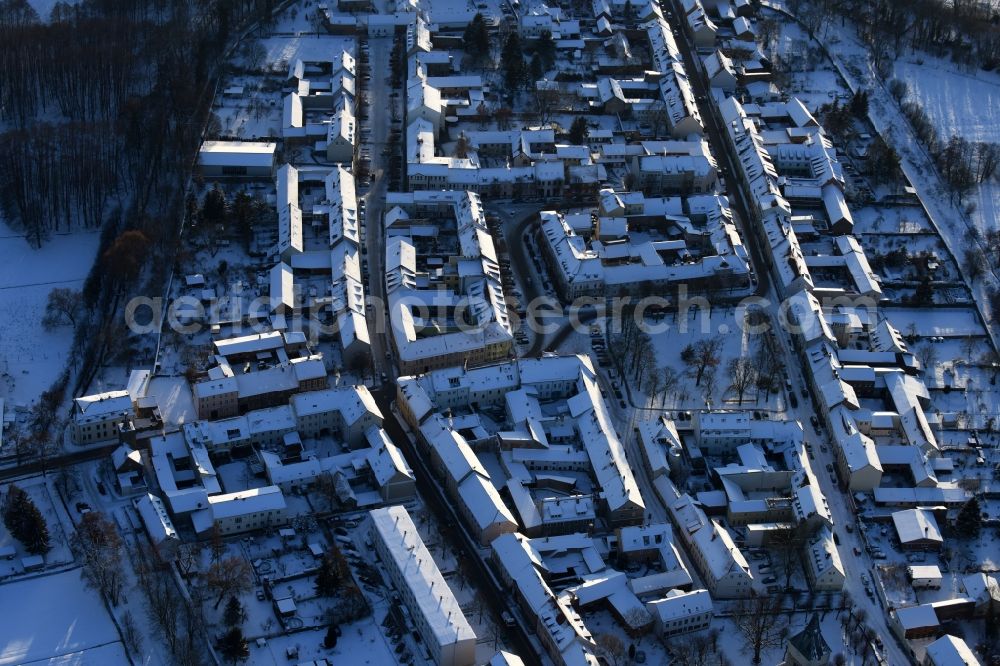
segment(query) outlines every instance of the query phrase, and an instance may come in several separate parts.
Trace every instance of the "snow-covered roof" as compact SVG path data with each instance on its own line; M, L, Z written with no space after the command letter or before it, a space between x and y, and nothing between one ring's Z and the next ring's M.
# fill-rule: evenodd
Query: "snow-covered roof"
M394 566L409 588L409 594L405 595L410 602L411 611L420 613L423 617L423 625L427 626L442 646L468 640L475 641L476 637L458 602L437 566L433 557L426 547L417 529L405 507L396 505L369 511L373 534L380 540L389 556L394 560Z
M208 500L212 517L216 520L247 515L264 511L283 511L287 507L281 489L273 485L260 488L256 488L229 493L209 496Z
M949 634L945 635L926 646L926 659L930 666L980 666L981 663L965 641L961 638Z
M900 543L904 545L923 541L944 542L936 520L932 512L926 509L917 508L894 512L892 516L893 522L899 537Z
M158 544L164 541L180 539L163 501L157 496L148 493L135 501L136 508L151 539Z
M204 166L238 166L264 168L272 166L277 145L275 142L224 141L204 141L199 152L199 161Z
M132 399L127 390L116 390L75 398L75 403L77 410L77 418L94 419L109 415L117 415L132 411Z
M706 589L685 592L678 590L671 590L664 599L647 602L646 608L655 615L664 623L670 622L694 616L713 612L713 606L711 596Z

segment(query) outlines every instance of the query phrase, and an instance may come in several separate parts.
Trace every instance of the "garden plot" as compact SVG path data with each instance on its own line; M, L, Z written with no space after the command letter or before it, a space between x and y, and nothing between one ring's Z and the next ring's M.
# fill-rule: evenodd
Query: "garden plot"
M884 312L890 323L905 335L954 337L985 336L985 332L974 308L955 307L907 308L885 307Z
M58 500L58 496L46 479L40 476L17 482L18 487L25 491L42 514L48 527L51 550L44 556L47 567L72 563L74 559L67 534L73 530L69 519ZM0 559L0 577L4 577L24 573L20 559L30 555L19 541L13 538L5 526L0 522L0 547L14 546L16 553L12 560ZM0 489L0 496L6 497L10 484L5 484Z
M854 224L854 232L859 234L874 233L925 234L935 234L934 230L923 209L918 206L905 206L883 207L866 206L853 210Z
M292 649L298 655L292 662L300 663L325 658L336 664L340 663L361 664L376 666L396 663L396 656L386 643L373 617L369 617L353 623L341 626L342 634L332 651L322 647L326 630L311 630L267 640L262 647L251 641L249 663L261 666L283 666L289 663L288 650Z
M126 663L118 634L98 595L84 585L78 569L7 584L0 586L0 607L5 609L4 620L0 625L0 664L22 664L56 659L54 663ZM79 660L69 659L76 654L82 655ZM107 656L119 658L103 660Z

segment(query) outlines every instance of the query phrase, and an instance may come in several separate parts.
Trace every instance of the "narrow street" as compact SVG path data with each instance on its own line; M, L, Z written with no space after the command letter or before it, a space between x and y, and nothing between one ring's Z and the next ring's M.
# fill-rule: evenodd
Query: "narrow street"
M371 78L367 85L369 99L374 101L369 108L368 126L371 132L369 141L364 144L370 151L370 169L371 185L363 200L365 204L364 224L366 232L365 245L368 264L367 277L367 289L372 307L368 308L366 315L370 335L373 373L376 380L382 372L388 376L392 374L388 338L390 334L385 304L384 248L382 223L385 199L388 186L388 158L383 153L388 144L390 118L388 105L378 100L389 100L392 104L396 98L390 97L391 89L388 80L389 65L393 44L393 37L381 37L363 41L369 48Z

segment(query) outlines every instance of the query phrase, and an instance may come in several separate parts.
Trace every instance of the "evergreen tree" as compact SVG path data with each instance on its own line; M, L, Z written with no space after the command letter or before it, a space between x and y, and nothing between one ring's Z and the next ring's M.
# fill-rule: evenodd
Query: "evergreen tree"
M860 90L851 97L850 110L853 115L860 118L863 118L867 116L869 105L869 94L867 90Z
M341 588L342 578L338 563L333 552L331 551L325 555L318 571L315 586L317 594L321 596L333 596Z
M4 524L14 537L24 545L28 552L38 555L44 554L51 549L49 532L43 515L28 495L16 485L10 485L4 505Z
M544 77L544 66L541 58L537 52L531 58L529 67L530 71L531 79L537 81Z
M580 145L584 143L588 133L588 124L586 118L582 116L577 116L574 120L569 131L569 137L571 144Z
M545 70L549 69L553 66L555 62L557 46L552 36L551 32L546 30L540 35L535 44L535 52L540 58Z
M527 68L525 63L523 50L518 32L512 32L505 43L501 55L502 65L504 73L504 81L511 95L524 85L527 78Z
M324 641L324 648L331 649L336 646L340 631L336 625L330 624L328 628Z
M925 306L930 306L933 302L934 289L932 285L930 279L925 277L918 284L914 293L913 300L916 305Z
M219 641L217 646L221 654L225 660L234 664L249 657L249 651L247 642L241 629L237 626L228 630Z
M472 20L467 26L463 35L463 47L472 64L482 64L489 55L490 47L490 39L487 26L481 13L477 13Z
M224 622L227 627L235 627L240 625L246 620L246 614L241 604L236 596L231 596L228 601L224 611Z
M226 218L228 205L225 194L216 182L213 188L206 193L203 202L201 216L203 221L210 224L219 224L224 222Z
M955 525L955 531L958 536L965 538L974 538L979 536L982 526L982 519L980 503L977 497L973 496L964 505L956 518Z

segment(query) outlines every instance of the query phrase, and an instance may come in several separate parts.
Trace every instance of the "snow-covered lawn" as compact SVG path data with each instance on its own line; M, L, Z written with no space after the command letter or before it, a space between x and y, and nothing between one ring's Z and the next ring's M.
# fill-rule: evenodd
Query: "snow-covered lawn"
M915 327L915 333L919 336L940 336L951 337L984 336L985 332L978 319L974 310L967 308L885 308L884 313L893 325L904 334L909 334L911 326Z
M3 620L0 624L0 664L21 664L62 657L54 663L94 664L126 663L117 632L98 595L84 585L78 569L61 573L29 579L0 586L0 608L4 609ZM112 648L107 650L102 646L117 646L117 652ZM101 652L88 653L93 649L101 648Z
M33 249L21 235L0 221L0 322L4 323L0 341L0 395L11 401L11 408L19 404L29 405L52 384L66 364L69 349L72 343L72 330L68 325L49 332L41 324L48 295L54 287L80 289L94 261L99 241L99 234L93 231L53 236L39 249Z
M717 407L736 407L736 396L728 389L730 380L727 370L730 361L741 356L753 356L757 348L755 336L745 331L741 321L736 321L743 311L728 307L714 307L711 311L692 309L684 316L679 317L673 312L657 322L647 321L655 332L651 332L650 337L655 349L658 368L671 367L683 376L672 396L667 397L666 405L678 408L702 408L706 406L703 398L705 378L699 388L695 386L694 376L680 358L685 346L703 339L721 339L718 364L715 369L715 389L712 393L713 405ZM750 388L744 396L743 406L748 409L777 407L777 399L773 396L761 395L757 402L755 389Z
M322 647L326 630L305 631L268 640L262 648L251 642L249 664L264 666L270 665L281 666L289 663L286 653L287 648L296 648L298 653L297 663L325 658L334 663L364 664L373 666L396 663L396 657L387 645L373 619L369 618L341 627L342 633L335 648L328 650Z

